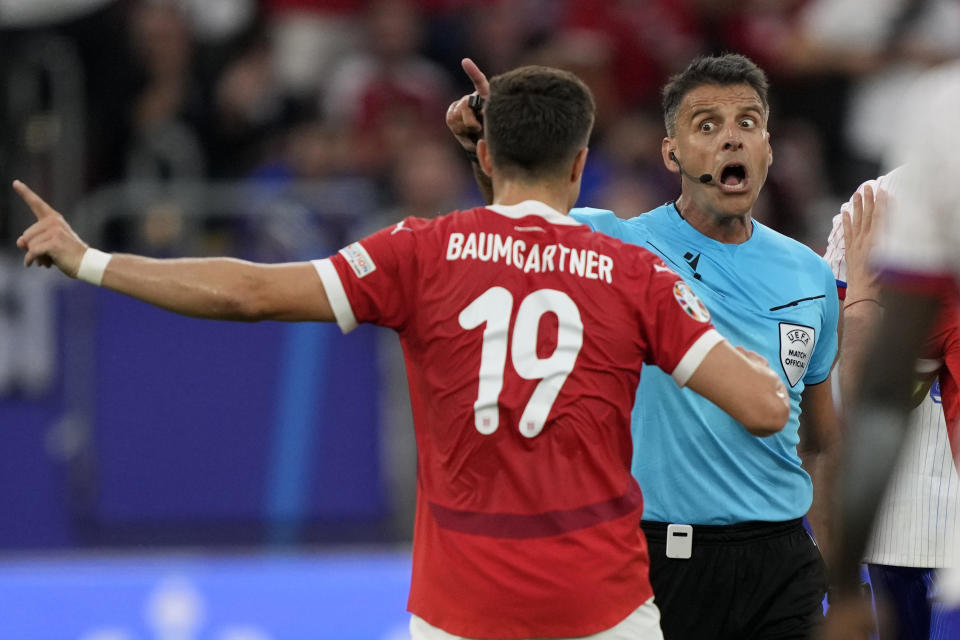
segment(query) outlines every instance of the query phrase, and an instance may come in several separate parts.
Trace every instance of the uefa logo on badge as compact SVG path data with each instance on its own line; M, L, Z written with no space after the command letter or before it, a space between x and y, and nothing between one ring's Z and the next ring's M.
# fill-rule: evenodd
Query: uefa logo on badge
M686 282L680 280L675 283L673 289L673 295L685 312L691 317L700 322L704 323L709 321L711 316L708 310L696 294L692 290Z
M813 327L803 325L780 322L780 353L781 365L791 387L797 384L806 370L810 361L815 343L816 331Z

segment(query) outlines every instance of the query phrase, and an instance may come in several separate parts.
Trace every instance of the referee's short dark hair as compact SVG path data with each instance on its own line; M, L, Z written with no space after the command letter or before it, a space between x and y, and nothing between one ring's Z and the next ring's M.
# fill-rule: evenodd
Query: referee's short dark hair
M579 151L587 145L595 119L595 103L589 88L572 73L554 68L539 66L524 66L494 77L490 81L490 94L483 111L485 136L494 163L501 172L516 178L531 180L549 177L565 169Z
M684 97L697 87L708 85L729 86L743 84L748 85L756 91L764 108L765 113L769 115L768 91L769 87L767 76L752 60L743 55L727 53L719 56L705 56L694 59L685 70L671 77L662 91L664 121L668 136L674 136L676 132L676 123L679 109Z

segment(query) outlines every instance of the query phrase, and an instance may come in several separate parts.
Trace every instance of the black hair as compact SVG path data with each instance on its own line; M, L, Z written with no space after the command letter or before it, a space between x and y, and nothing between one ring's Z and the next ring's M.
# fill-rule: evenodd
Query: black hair
M595 118L595 104L589 88L572 73L548 67L536 66L525 66L494 77L490 82L490 95L484 107L485 137L495 164L499 170L528 180L549 176L563 169L588 142Z
M694 59L685 70L671 77L662 91L664 121L668 136L675 135L678 112L684 97L693 90L701 86L710 85L726 86L746 84L755 90L763 106L765 113L769 113L768 93L769 85L766 75L752 60L742 55L729 53L718 56L705 56Z

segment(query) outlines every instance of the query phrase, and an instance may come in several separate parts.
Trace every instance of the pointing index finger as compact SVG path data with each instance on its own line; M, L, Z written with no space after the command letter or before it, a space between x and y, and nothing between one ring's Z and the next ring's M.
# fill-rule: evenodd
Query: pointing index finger
M13 185L14 189L32 210L38 220L41 220L52 215L56 215L56 211L26 185L18 180L14 180Z
M472 82L477 93L483 98L487 98L490 92L489 83L485 75L473 61L469 58L464 58L461 62L461 66Z

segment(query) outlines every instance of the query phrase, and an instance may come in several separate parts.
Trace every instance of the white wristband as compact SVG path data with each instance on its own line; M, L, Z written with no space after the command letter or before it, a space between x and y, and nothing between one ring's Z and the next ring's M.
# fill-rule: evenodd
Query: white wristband
M89 247L85 252L81 260L76 276L77 279L98 286L101 284L105 270L113 255Z

